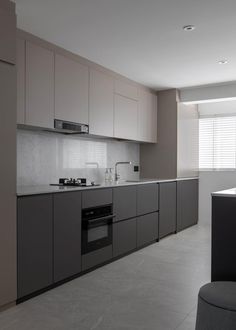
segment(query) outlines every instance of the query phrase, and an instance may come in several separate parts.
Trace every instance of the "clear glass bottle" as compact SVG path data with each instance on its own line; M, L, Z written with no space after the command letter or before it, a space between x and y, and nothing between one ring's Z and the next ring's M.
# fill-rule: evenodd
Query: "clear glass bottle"
M108 176L108 180L111 184L114 180L114 176L113 175L112 168L109 168Z
M106 183L109 182L109 176L110 172L109 174L109 170L110 169L106 168L105 175L105 181Z

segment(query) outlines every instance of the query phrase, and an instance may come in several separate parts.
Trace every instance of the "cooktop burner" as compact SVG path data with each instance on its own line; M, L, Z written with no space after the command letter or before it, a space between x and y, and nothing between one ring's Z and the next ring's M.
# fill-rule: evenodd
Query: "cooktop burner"
M79 187L84 187L99 186L99 184L95 184L94 182L87 183L87 179L85 178L75 178L77 179L71 178L60 178L59 181L59 183L55 184L51 184L49 185L56 186L62 186Z

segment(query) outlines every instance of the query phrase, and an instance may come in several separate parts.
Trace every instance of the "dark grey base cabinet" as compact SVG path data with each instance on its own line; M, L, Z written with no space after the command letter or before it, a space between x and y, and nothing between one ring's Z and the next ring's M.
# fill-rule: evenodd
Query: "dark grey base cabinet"
M54 283L77 274L81 271L81 192L68 192L70 193L54 194Z
M141 247L158 239L158 212L153 212L155 213L148 214L137 218L137 247Z
M137 230L136 223L136 218L126 220L116 223L113 224L113 257L116 257L129 252L130 251L134 250L137 246L137 242L136 231Z
M198 179L195 179L191 180L187 180L177 181L177 231L180 231L184 229L193 225L197 224L198 220Z
M160 183L159 186L159 203L160 207L159 216L159 238L162 238L172 233L176 232L176 191L177 187L176 186L176 182L169 182L165 183Z
M154 212L158 210L158 184L154 183L155 184L148 184L138 185L137 188L137 215L142 215Z
M136 186L130 186L126 187L121 187L113 189L113 203L114 213L116 216L113 221L117 221L130 218L136 217L137 201L137 197L136 199L137 194L137 190Z
M212 255L211 266L211 281L236 281L236 214L236 197L230 197L212 196L212 247L211 251Z
M31 196L18 199L17 245L18 251L18 288L17 297L18 299L51 285L53 282L53 252L52 248L53 226L53 218L52 214L53 210L53 204L52 195L41 195L37 196Z

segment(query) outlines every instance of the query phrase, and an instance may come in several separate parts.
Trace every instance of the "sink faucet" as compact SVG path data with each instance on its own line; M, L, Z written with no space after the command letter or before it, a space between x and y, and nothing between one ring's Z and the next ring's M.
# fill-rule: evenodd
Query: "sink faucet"
M120 176L117 171L117 166L121 164L127 164L131 165L133 163L129 161L130 162L116 162L115 167L115 181L118 181L120 178Z

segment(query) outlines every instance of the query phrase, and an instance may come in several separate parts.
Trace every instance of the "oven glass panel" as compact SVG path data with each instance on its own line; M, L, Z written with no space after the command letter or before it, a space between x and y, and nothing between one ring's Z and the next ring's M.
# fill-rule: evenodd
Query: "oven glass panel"
M88 237L88 239L87 237L88 243L98 240L108 237L108 225L104 225L106 226L101 226L93 228L88 229L88 234L87 232Z

